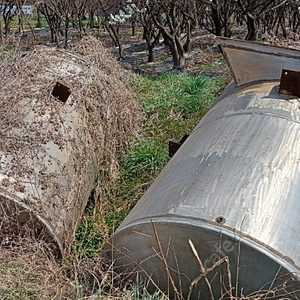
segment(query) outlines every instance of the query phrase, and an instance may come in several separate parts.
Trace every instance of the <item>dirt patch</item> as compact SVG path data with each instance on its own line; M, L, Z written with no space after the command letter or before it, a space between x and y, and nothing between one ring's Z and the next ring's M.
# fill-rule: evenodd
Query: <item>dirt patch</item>
M138 74L143 74L152 76L161 74L172 69L173 65L171 53L168 47L161 41L154 49L154 62L147 62L148 58L148 53L145 40L138 41L133 43L130 39L124 39L123 49L124 57L118 62L126 69ZM184 72L189 73L199 73L201 72L209 76L216 76L229 71L225 62L218 65L222 56L218 47L215 43L214 35L208 34L201 32L196 32L193 34L192 47L192 51L185 54L186 63L184 68ZM110 47L109 49L116 58L118 57L118 48ZM212 63L210 67L203 68L204 64Z

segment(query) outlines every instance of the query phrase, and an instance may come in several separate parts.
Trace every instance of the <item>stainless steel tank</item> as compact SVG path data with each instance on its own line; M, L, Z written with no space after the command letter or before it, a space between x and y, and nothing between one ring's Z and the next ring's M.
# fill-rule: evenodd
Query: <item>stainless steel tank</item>
M111 76L110 77L86 56L57 49L41 48L17 60L9 67L2 71L0 79L0 206L0 239L8 234L33 235L51 243L59 255L63 255L73 241L76 228L94 185L98 171L105 167L113 167L113 151L109 154L109 149L121 141L122 129L117 124L121 121L125 129L131 123L130 98L123 85Z
M120 226L109 242L111 256L119 270L140 278L148 284L150 290L158 288L174 298L208 299L235 296L253 296L264 295L268 299L300 299L300 225L299 221L300 209L300 102L298 97L279 94L280 75L283 68L300 69L300 52L292 50L220 38L219 42L232 70L235 81L228 86L212 109L200 122L195 129ZM255 62L254 57L261 57L260 66L250 64ZM244 73L241 66L247 67Z

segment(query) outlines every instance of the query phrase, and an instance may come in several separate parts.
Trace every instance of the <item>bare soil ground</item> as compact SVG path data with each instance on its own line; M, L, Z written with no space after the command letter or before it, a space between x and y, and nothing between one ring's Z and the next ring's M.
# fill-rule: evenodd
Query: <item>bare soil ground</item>
M149 75L151 76L160 74L165 72L171 70L173 66L171 53L168 47L161 41L154 49L154 62L147 62L148 57L148 53L145 41L140 39L139 37L126 37L123 42L123 48L124 56L120 61L124 68L129 69L136 73L141 74ZM226 63L219 62L222 56L217 45L215 43L214 36L209 34L203 34L199 32L196 32L193 37L191 52L187 53L185 57L186 61L184 72L196 74L201 72L209 76L217 76L224 72L228 71ZM118 53L118 49L114 47L109 47L112 54L117 57Z
M138 26L135 36L131 36L131 27L124 27L121 31L121 40L124 56L119 62L126 70L131 70L135 73L153 76L157 75L172 69L173 64L170 49L161 41L154 49L154 62L148 63L148 53L145 40L142 40L142 30ZM226 64L221 61L222 56L214 40L214 36L203 31L194 31L192 38L191 52L186 54L186 63L183 72L196 74L201 72L209 76L216 76L229 71ZM17 47L24 51L29 50L36 45L46 45L50 47L56 47L56 44L50 43L50 34L48 29L40 29L34 31L34 35L30 30L23 35L10 36L3 42L11 47ZM112 54L118 59L118 48L114 46L112 40L107 32L102 29L93 29L87 33L96 36L101 42L105 48L109 49ZM80 34L70 31L70 43L80 39ZM64 46L62 40L60 45Z

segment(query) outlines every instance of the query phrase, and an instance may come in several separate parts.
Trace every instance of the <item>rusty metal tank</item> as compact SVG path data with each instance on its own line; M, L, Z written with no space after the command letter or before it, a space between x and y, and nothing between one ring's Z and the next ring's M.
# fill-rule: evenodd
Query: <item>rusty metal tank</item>
M250 296L254 298L264 294L263 299L300 299L300 232L299 228L300 202L300 101L298 97L279 93L282 69L300 70L300 52L276 47L247 42L219 39L224 55L227 59L235 80L226 88L215 105L201 121L119 227L109 242L110 254L120 271L136 276L147 283L150 291L158 288L172 298L197 299L225 299L231 296Z
M95 183L98 171L113 166L113 151L109 152L110 147L115 148L115 143L121 142L122 130L118 131L118 122L130 123L130 97L123 85L112 76L108 75L86 56L73 52L43 47L39 48L15 61L0 74L0 130L0 238L9 234L27 235L42 238L52 244L58 255L63 255L73 241L76 228ZM91 50L96 51L94 41ZM81 41L81 48L90 45L82 45L85 41ZM101 47L98 51L105 51Z

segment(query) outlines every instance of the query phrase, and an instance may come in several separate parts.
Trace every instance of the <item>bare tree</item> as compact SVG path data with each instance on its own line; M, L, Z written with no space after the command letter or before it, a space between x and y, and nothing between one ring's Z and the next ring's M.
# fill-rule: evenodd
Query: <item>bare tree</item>
M147 5L147 0L135 0L133 3L135 11L135 16L137 17L137 21L142 25L143 29L143 38L146 42L148 53L148 62L153 62L154 60L154 56L153 52L154 48L159 42L159 40L160 32L152 18L151 12L148 10Z
M198 7L200 20L198 22L210 32L218 36L222 35L226 37L230 37L232 33L231 29L234 19L234 14L236 10L236 0L214 0L210 1L204 0L197 1L203 5Z
M63 37L63 44L66 49L68 46L69 31L71 27L78 30L81 35L84 31L83 20L88 8L89 3L88 0L75 0L71 1L65 0L44 0L36 2L36 6L39 12L44 15L49 27L51 34L51 42L56 43L59 47L59 37Z
M290 1L290 7L289 20L289 24L291 29L294 33L298 30L300 23L300 5L299 1L296 0L292 1L294 0Z
M77 29L79 32L81 37L86 30L83 21L88 12L90 12L93 18L93 11L91 8L91 0L72 0L74 1L68 3L70 3L70 9L69 14L70 14L73 27ZM92 20L93 23L93 19Z
M174 0L167 0L163 1L159 0L153 0L151 1L147 1L147 9L151 15L151 17L164 39L164 43L169 46L172 55L173 61L173 68L177 69L183 68L185 61L185 47L184 47L187 37L190 37L191 23L195 24L195 20L193 16L194 8L194 1ZM189 47L186 45L187 49Z
M3 18L4 25L4 29L3 30L2 35L7 36L10 34L10 27L12 19L16 14L15 7L15 0L2 0L1 5L1 14Z
M281 31L283 37L286 38L288 37L288 32L290 31L296 33L298 29L300 24L299 20L300 14L300 2L296 0L288 0L290 1L279 2L273 9L266 12L264 17L261 21L264 29L264 32L268 32L273 31L275 35L279 35Z
M45 18L50 30L51 38L51 42L58 44L57 45L58 47L59 43L59 34L62 33L61 26L62 21L61 18L61 14L57 12L56 8L57 2L56 0L46 0L42 1L37 1L36 6L39 11Z
M99 9L98 13L102 15L104 26L108 32L113 41L114 45L119 48L119 58L123 58L123 53L122 46L120 38L120 25L126 21L126 14L123 9L125 4L124 1L120 0L98 0L99 8Z
M258 32L259 20L265 17L268 12L273 11L278 8L283 6L288 0L255 0L257 1L249 0L238 0L237 3L241 13L246 22L247 27L247 31L246 40L256 40L258 36Z

